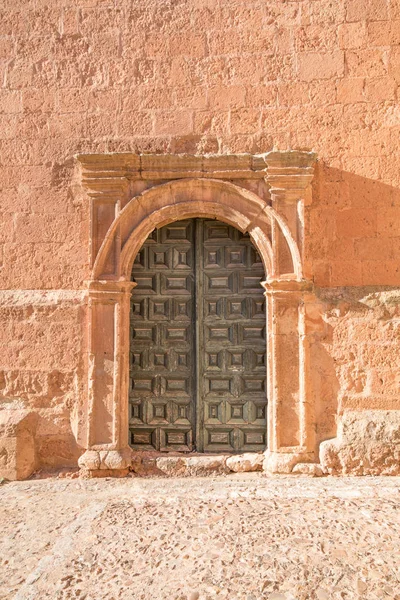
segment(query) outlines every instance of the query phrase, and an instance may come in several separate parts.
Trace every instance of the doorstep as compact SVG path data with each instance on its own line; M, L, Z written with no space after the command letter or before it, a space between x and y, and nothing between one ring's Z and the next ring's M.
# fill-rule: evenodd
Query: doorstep
M161 475L171 477L181 477L225 475L232 472L241 472L262 471L264 458L264 455L260 453L246 453L239 455L220 455L200 454L194 453L182 455L165 453L161 454L151 452L145 453L133 453L131 469L134 473L142 476Z

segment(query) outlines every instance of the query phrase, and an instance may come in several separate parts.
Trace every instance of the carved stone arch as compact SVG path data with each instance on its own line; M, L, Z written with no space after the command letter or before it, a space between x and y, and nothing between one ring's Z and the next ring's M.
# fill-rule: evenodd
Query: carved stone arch
M78 464L89 471L117 472L128 468L133 455L128 442L129 336L130 293L135 284L129 278L134 257L153 229L183 218L212 217L249 233L264 262L268 278L264 284L267 301L268 411L268 448L265 465L271 472L290 472L297 462L313 462L315 455L313 402L308 387L308 343L304 324L311 283L305 280L302 253L304 239L303 206L309 200L315 155L304 152L274 152L263 155L251 155L203 157L116 155L79 157L83 185L91 201L91 239L92 275L88 285L89 340L88 369L88 398L86 410L87 449Z
M173 221L193 217L205 217L214 218L228 223L242 231L249 233L262 258L269 279L274 280L283 277L300 281L302 277L302 268L300 252L284 216L279 215L266 201L253 192L232 183L214 179L180 179L153 187L132 198L120 213L110 227L96 257L93 269L92 280L108 278L112 276L124 280L130 280L130 272L134 258L147 237L154 228L163 226ZM279 235L286 244L281 244L280 255L274 250L278 247L274 242ZM114 272L110 273L108 266L112 263L112 254L115 261Z

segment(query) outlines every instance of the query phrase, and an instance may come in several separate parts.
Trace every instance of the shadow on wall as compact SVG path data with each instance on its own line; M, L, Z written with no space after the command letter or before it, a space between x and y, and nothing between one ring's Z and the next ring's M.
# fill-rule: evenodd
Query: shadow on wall
M340 286L400 285L400 189L348 172L329 167L323 163L318 163L313 186L313 200L306 212L306 227L305 254L306 270L312 277L316 285L323 287Z
M317 443L336 436L337 426L346 412L400 410L400 291L397 287L387 286L369 286L355 287L347 286L335 288L316 288L315 293L321 308L323 327L320 334L314 333L311 348L311 378L315 401L316 439Z
M395 447L400 431L396 424L400 418L400 291L398 287L388 286L374 286L352 287L348 286L336 288L316 288L315 293L320 303L324 332L318 337L314 336L314 342L311 347L311 377L315 400L317 443L338 436L329 451L328 465L333 473L375 474L383 472L392 474ZM390 463L383 469L382 456L392 456Z
M316 454L318 455L318 448L321 441L331 438L336 436L337 426L336 418L338 409L340 387L334 358L326 346L328 343L327 339L315 340L311 347L310 355L311 375L311 385L313 390L315 401ZM327 325L327 338L331 335L331 326Z
M313 203L306 208L305 271L315 284L315 294L323 325L320 330L313 333L311 348L311 378L315 401L316 443L340 435L342 447L354 445L354 441L346 440L347 431L355 432L358 426L360 438L371 429L365 419L378 422L385 411L397 418L393 411L400 410L400 337L400 190L380 182L328 166L320 161L317 167L313 187ZM362 466L364 447L350 453L361 472L367 472ZM392 440L371 440L371 446L379 457L378 445L391 446ZM335 472L352 472L352 467L343 460ZM351 428L342 425L351 421Z

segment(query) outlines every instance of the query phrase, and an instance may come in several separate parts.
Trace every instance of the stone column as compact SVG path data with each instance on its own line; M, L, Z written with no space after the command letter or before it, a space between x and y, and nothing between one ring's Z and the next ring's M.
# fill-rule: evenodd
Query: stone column
M308 282L286 281L271 281L263 283L267 300L267 347L268 369L268 448L263 469L273 473L290 473L296 463L315 462L315 439L312 394L309 388L309 349L304 327L304 312L305 302L311 286Z
M128 442L128 413L129 349L130 297L132 288L137 284L129 281L92 281L89 286L88 296L89 326L88 404L87 413L87 450L79 460L79 466L93 476L122 475L127 473L131 458L131 452Z
M311 193L310 184L313 178L316 155L311 152L299 152L295 151L285 152L273 152L265 154L264 159L267 165L267 173L266 180L270 187L272 206L280 216L284 217L289 227L291 233L298 246L301 256L303 256L304 232L304 206L311 202ZM286 241L281 231L275 224L272 232L275 257L275 272L279 274L294 272L294 267Z

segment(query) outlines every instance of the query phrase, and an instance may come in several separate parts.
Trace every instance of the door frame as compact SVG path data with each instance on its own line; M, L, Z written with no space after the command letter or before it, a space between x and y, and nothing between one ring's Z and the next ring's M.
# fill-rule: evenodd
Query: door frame
M267 329L268 445L266 467L270 472L290 472L296 463L315 461L314 401L310 387L309 354L311 330L307 327L307 308L315 302L304 259L304 205L311 202L311 185L316 157L312 152L272 152L262 155L213 156L207 157L151 155L84 155L77 157L83 191L90 203L90 243L92 270L88 283L88 388L81 434L86 451L78 462L81 467L90 471L107 470L116 474L128 467L133 458L128 443L129 330L130 296L135 284L129 280L135 256L152 230L174 221L194 217L215 218L248 233L262 258L267 276L264 286L267 300Z

